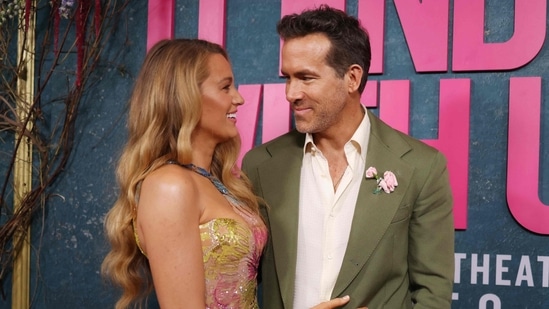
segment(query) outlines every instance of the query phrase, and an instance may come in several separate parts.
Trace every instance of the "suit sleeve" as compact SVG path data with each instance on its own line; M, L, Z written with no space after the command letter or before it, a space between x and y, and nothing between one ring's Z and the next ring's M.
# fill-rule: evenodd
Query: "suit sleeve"
M251 184L252 184L252 188L255 194L262 197L260 193L259 187L259 183L258 179L256 162L257 160L252 153L248 152L243 158L242 162L241 169L248 178Z
M454 234L453 201L446 164L446 160L441 153L437 153L432 163L414 207L410 223L409 238L409 252L408 261L409 265L410 285L413 300L415 304L414 309L442 309L451 307L451 299L454 275Z

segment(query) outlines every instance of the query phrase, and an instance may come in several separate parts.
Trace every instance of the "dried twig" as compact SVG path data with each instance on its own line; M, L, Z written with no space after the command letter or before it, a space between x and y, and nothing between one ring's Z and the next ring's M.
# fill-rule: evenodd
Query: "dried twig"
M0 292L4 297L3 281L12 270L13 261L23 243L14 243L16 233L26 233L30 225L37 215L43 215L48 199L47 189L62 174L73 148L75 126L77 122L80 103L91 82L97 78L96 67L108 61L102 57L119 16L130 0L113 0L93 1L83 1L62 0L40 1L35 9L24 5L32 1L10 0L0 0L0 70L2 74L0 81L0 134L0 143L13 143L12 139L2 140L2 136L9 134L17 135L13 152L0 153L1 162L8 162L5 176L0 182ZM13 56L13 48L18 29L25 26L25 18L18 19L6 14L9 5L11 12L18 9L22 16L28 16L28 12L20 12L31 8L37 14L47 14L49 18L48 26L37 30L37 36L43 38L35 54L39 56L36 69L37 81L34 99L31 103L29 112L25 119L18 119L16 112L16 103L18 99L16 84L18 78L27 78L23 63L17 63ZM31 191L23 197L17 211L13 212L13 172L17 149L24 141L33 143L33 155L38 158L32 163L34 172ZM66 93L53 100L45 101L43 94L49 92L54 81L58 81L59 76L66 76ZM44 107L59 104L64 106L60 114L43 116ZM46 119L56 119L53 124L46 125ZM33 124L31 131L26 130L28 121ZM74 57L68 56L77 54L76 61L70 62ZM49 132L42 128L50 127ZM72 42L70 37L77 37Z

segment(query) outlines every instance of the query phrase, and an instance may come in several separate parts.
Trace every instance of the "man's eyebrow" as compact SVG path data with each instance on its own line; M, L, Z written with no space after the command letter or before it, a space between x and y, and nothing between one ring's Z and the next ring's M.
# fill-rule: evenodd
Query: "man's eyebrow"
M306 69L296 72L296 75L317 75L316 72L308 69Z
M298 71L293 74L295 76L313 75L315 75L316 77L317 73L316 72L308 69L305 69ZM279 73L283 76L288 76L291 74L288 74L283 71L282 71Z

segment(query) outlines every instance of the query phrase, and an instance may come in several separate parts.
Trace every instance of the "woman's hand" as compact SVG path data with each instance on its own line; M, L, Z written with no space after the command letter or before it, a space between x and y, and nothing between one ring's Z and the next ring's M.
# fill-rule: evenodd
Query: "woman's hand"
M317 305L310 309L333 309L338 308L344 305L349 302L350 298L348 295L339 298L335 298L329 301L323 302ZM368 309L367 307L363 307L361 308L357 308L360 309Z

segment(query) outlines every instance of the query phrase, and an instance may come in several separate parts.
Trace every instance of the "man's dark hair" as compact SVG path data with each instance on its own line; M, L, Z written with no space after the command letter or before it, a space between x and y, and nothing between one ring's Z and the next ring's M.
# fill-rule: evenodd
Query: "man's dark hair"
M362 67L364 72L358 91L362 93L366 84L371 58L371 51L368 33L360 24L357 18L348 15L344 12L340 10L332 8L326 5L322 5L318 8L304 11L300 14L292 14L284 16L277 24L277 31L281 38L286 41L294 38L300 38L312 34L320 33L325 35L331 43L331 47L326 56L327 63L335 70L339 77L343 77L351 64L357 64Z

